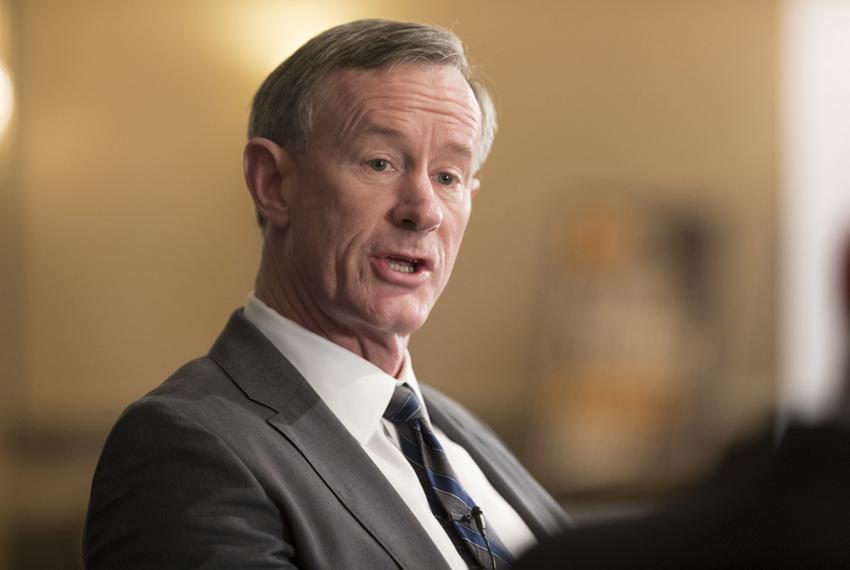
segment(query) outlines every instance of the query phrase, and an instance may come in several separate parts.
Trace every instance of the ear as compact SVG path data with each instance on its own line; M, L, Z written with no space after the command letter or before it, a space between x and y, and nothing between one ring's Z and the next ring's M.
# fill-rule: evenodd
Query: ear
M295 165L292 156L288 151L269 139L256 137L249 140L245 148L243 158L243 168L245 180L258 214L265 218L269 224L285 228L288 224L292 179L295 172Z
M478 178L473 178L472 181L471 193L471 197L474 198L479 191L481 186L480 181Z

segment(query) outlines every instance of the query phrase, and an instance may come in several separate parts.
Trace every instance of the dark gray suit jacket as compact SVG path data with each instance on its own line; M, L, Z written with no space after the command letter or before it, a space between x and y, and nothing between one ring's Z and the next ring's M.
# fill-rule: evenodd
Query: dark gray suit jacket
M84 535L84 556L87 569L168 569L172 568L253 569L311 568L316 569L439 569L447 567L427 534L380 471L304 379L277 349L237 310L207 356L188 363L155 390L127 408L108 437L94 476ZM549 537L569 524L563 512L488 428L455 402L433 390L422 387L432 421L470 453L496 489L522 517L538 539Z

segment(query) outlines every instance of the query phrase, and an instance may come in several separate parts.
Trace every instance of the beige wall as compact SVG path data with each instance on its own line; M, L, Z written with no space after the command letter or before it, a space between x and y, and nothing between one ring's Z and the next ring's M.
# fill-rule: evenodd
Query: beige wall
M707 391L719 433L735 429L773 402L773 279L776 174L776 2L765 0L674 1L384 2L207 1L141 2L35 0L17 3L12 27L18 44L19 134L15 150L18 179L10 185L10 150L3 150L3 192L4 314L12 315L3 337L12 373L4 379L3 398L23 426L102 434L128 402L152 388L181 363L206 351L229 314L250 290L260 243L241 177L241 150L250 97L266 72L295 45L329 25L364 15L414 19L450 26L467 41L473 57L496 87L502 122L453 281L412 348L418 376L466 402L513 442L520 443L530 371L535 369L538 298L547 270L544 223L563 199L603 185L649 189L687 206L716 212L727 236L723 291L731 373ZM78 477L84 486L92 459L87 457ZM83 503L85 490L80 488L68 508Z

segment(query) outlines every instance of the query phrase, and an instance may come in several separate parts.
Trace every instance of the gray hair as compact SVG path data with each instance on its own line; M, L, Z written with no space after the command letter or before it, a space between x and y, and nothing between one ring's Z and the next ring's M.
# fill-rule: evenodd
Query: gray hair
M463 44L456 35L440 27L420 24L366 18L328 29L307 42L282 63L268 76L255 95L249 121L248 136L268 138L291 152L305 152L309 146L316 103L316 90L330 72L339 69L375 69L410 63L427 63L453 66L460 71L471 87L481 112L481 141L476 163L479 168L489 153L496 132L496 113L490 94L484 85L473 73L468 62Z

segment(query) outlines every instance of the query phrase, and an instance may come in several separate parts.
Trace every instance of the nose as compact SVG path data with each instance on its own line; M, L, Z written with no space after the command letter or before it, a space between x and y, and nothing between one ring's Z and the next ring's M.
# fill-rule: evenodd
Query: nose
M430 177L425 173L411 173L409 177L405 177L405 181L399 189L398 200L396 205L392 212L393 222L399 227L407 230L426 233L436 230L441 224L443 220L443 213L440 202L434 191Z

